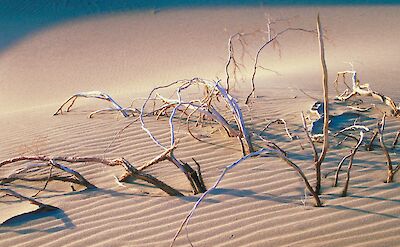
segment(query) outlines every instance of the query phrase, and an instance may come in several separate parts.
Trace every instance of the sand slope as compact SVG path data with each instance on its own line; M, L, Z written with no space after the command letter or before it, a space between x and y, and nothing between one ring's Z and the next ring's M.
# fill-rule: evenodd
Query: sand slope
M138 123L131 126L109 147L112 140L118 131L132 121L113 114L106 114L87 120L87 114L92 110L103 107L103 103L84 100L78 102L72 113L60 116L52 116L58 105L75 91L101 90L111 93L122 105L129 105L133 97L145 96L147 91L154 86L178 79L199 76L213 79L217 76L223 79L227 39L231 33L243 30L252 30L262 27L264 12L278 17L297 16L290 25L313 28L315 13L320 11L328 32L327 54L331 79L337 70L347 69L346 61L353 61L362 79L370 82L373 88L391 96L397 101L400 95L398 81L399 46L398 7L355 7L351 8L317 8L231 9L176 11L108 16L70 22L36 33L0 54L0 111L0 160L24 154L98 156L112 159L123 157L138 166L151 159L162 151L152 143ZM398 242L400 203L398 179L392 184L383 183L386 174L382 153L378 148L372 152L361 150L356 156L348 198L339 197L343 183L337 188L331 188L332 176L324 180L322 197L325 207L317 209L311 206L311 199L303 206L304 187L297 175L277 158L257 158L246 161L229 173L216 191L210 195L196 212L188 228L190 240L196 246L397 246ZM122 174L122 168L89 163L71 165L99 188L95 190L72 192L68 184L50 183L49 190L39 195L38 200L58 207L62 210L52 214L23 217L0 227L0 246L168 246L177 228L198 197L172 198L144 183L119 186L113 177ZM301 166L310 178L313 174L310 151L301 132L299 112L308 110L313 101L296 89L301 87L316 98L321 94L317 44L311 35L287 35L281 42L282 58L275 52L262 63L267 67L277 70L280 75L260 71L258 97L249 109L242 104L248 84L238 84L235 94L239 99L249 128L255 130L263 128L269 119L286 118L291 132L300 136L301 140L289 141L280 125L272 125L264 135L285 149L291 158ZM199 142L190 137L183 126L179 129L180 145L175 155L189 163L193 156L201 164L206 185L211 186L224 167L242 156L237 140L229 138L219 131L204 137L204 142ZM188 195L191 190L185 178L173 165L166 162L149 168L148 172ZM329 153L323 168L324 173L331 171L354 143L348 142L346 146ZM169 142L166 120L148 119L149 125L162 142ZM33 195L44 184L18 182L11 186L25 195ZM386 141L390 143L400 126L397 119L388 118ZM372 128L380 114L376 109L365 124ZM177 241L177 246L190 246L184 231ZM0 171L2 177L23 164L3 167ZM13 199L3 199L11 209L18 203ZM397 149L391 152L395 161ZM340 107L336 105L332 108L339 111ZM302 151L300 142L307 148Z

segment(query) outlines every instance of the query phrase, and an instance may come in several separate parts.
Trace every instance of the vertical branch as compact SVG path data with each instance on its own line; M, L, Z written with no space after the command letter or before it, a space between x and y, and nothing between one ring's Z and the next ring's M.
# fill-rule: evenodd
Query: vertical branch
M373 149L373 143L377 136L379 132L378 130L374 130L374 132L371 138L369 143L366 147L367 152L368 151L372 151Z
M305 118L303 112L301 112L302 121L303 125L303 129L306 135L307 139L310 144L312 148L313 154L314 162L317 162L318 160L318 154L316 150L315 146L311 138L307 129Z
M300 168L300 167L295 164L279 151L278 152L278 156L296 171L300 176L303 180L306 186L307 190L311 193L314 198L316 205L316 207L321 207L322 205L317 192L313 189L304 173L303 172Z
M347 172L346 182L343 190L342 195L344 198L347 194L348 186L349 186L350 176L350 172L352 167L353 161L355 154L357 151L363 140L364 135L363 131L360 131L360 137L359 141L352 152L350 156L349 161Z
M394 173L391 159L383 139L383 130L384 132L386 114L383 114L382 120L381 121L378 125L379 138L380 144L387 161L387 177L386 181L387 183L391 183L393 180Z
M392 145L392 149L395 149L396 145L397 145L400 134L400 130L397 132Z
M337 167L337 169L335 175L334 184L333 182L333 187L336 187L338 182L338 177L344 162L352 155L352 150L348 155L344 156L340 162L339 163Z
M316 174L316 188L315 190L318 195L320 193L321 185L321 165L326 155L329 145L328 133L329 115L328 89L328 76L326 63L325 58L325 54L323 38L322 26L321 26L319 14L318 13L317 20L317 29L318 37L320 52L320 57L323 75L322 78L323 85L324 107L324 114L323 137L323 147L320 155L318 160L315 164Z

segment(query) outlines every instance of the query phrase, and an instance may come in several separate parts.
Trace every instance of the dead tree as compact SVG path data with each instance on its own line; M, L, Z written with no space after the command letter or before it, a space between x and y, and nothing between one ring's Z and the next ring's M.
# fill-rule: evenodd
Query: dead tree
M238 138L243 149L243 153L249 153L253 152L253 148L250 136L246 128L241 110L237 102L218 82L210 81L198 78L194 78L190 80L181 80L173 82L165 86L156 87L152 90L142 106L139 117L142 129L146 132L156 145L162 148L165 151L146 165L146 167L164 160L168 160L181 170L185 175L192 187L193 193L195 194L204 192L205 186L201 181L199 172L197 172L186 163L181 161L175 157L174 152L176 144L174 121L177 111L181 111L182 113L187 115L187 123L194 114L198 115L199 119L206 117L219 124L225 129L229 136ZM145 108L151 99L154 101L158 99L163 104L159 109L164 115L170 110L168 122L170 129L170 142L169 146L163 145L158 140L145 125L144 116ZM206 93L204 97L195 99L183 100L182 92L194 86L198 86L202 87ZM224 102L227 109L229 109L239 130L237 130L231 126L223 115L218 111L214 102ZM157 90L174 87L177 98L173 99L164 97L157 93ZM127 179L124 175L121 179Z
M314 165L316 172L316 185L315 190L317 194L320 194L321 186L321 165L324 160L328 150L329 144L329 133L328 129L329 121L329 111L328 88L328 77L327 68L325 60L325 51L324 47L322 27L320 23L320 18L318 14L317 19L317 29L319 45L320 53L320 58L322 70L322 81L324 105L324 114L323 119L324 117L323 132L323 145L322 150L317 160Z
M228 166L226 166L212 187L205 191L202 195L196 202L191 210L183 220L172 241L170 246L172 247L183 228L187 226L196 209L204 199L211 191L215 190L227 172L243 161L252 157L255 157L263 155L273 155L277 156L296 171L299 176L303 179L306 187L313 196L315 200L316 206L320 207L322 204L319 198L320 181L321 181L320 167L325 157L328 147L328 123L329 119L328 104L327 72L325 61L322 31L319 15L317 16L317 26L320 48L320 52L323 75L323 85L325 109L324 110L324 145L319 157L316 157L317 153L310 137L308 136L315 154L315 164L316 168L319 168L319 173L317 172L317 185L314 190L300 167L287 158L285 153L275 144L259 136L261 140L264 140L267 147L254 152L249 153ZM304 129L308 135L307 129L305 126ZM304 115L303 120L304 122Z
M244 39L244 37L252 35L259 31L254 31L256 32L248 33L239 32L230 36L228 40L228 57L227 61L225 65L226 83L226 90L229 94L230 90L230 80L231 76L229 72L230 67L233 67L233 75L236 81L237 79L237 72L240 72L240 67L244 67L243 65L238 62L236 57L234 48L233 41L236 40L241 44L242 50L242 61L244 57L244 53L246 53L246 43Z
M251 84L252 88L250 93L249 94L246 98L245 104L248 104L251 96L255 97L255 79L257 71L260 67L261 69L263 67L259 65L259 59L262 52L265 48L277 41L278 38L286 33L294 31L310 33L314 33L315 35L316 31L314 30L309 30L301 28L287 28L271 36L271 32L267 32L268 36L268 38L266 42L259 48L254 59L254 63L252 69L253 70L251 80Z

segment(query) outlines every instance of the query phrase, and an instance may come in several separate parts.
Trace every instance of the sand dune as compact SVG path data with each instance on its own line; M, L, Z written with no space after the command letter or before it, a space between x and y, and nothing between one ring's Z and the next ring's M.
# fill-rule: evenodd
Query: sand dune
M353 62L362 81L370 83L374 89L388 95L398 102L400 91L397 82L399 78L399 45L398 7L354 7L295 8L256 8L175 10L107 15L69 21L34 33L0 53L0 160L20 155L58 155L96 156L111 159L124 157L137 167L161 153L137 122L127 129L110 145L117 133L132 121L117 114L103 114L88 120L87 114L107 104L87 99L79 100L71 113L58 116L52 116L59 105L72 94L78 91L99 90L109 93L124 106L130 105L132 99L146 96L152 87L183 78L202 77L212 79L223 78L228 35L240 31L251 31L265 26L265 12L276 18L291 17L289 25L314 29L316 12L320 12L329 39L327 43L327 59L331 82L337 71L349 69L347 62ZM323 208L314 208L310 197L304 206L304 186L297 174L276 158L256 158L245 161L227 175L217 190L207 197L196 212L188 228L188 237L195 246L398 246L400 203L397 179L391 184L383 184L386 174L384 158L380 149L368 152L362 147L355 157L348 197L340 197L344 179L343 171L338 188L332 187L333 175L323 180ZM198 198L191 194L186 178L171 163L163 162L145 170L188 196L179 198L171 197L144 182L126 183L124 187L117 184L114 177L123 174L122 167L110 167L95 163L75 164L71 165L99 189L71 191L69 184L50 182L49 187L36 199L62 209L53 213L22 216L0 227L0 246L168 246L181 222ZM300 140L289 140L280 125L273 125L265 131L266 138L277 143L288 152L289 157L301 166L308 177L313 177L312 155L302 134L300 112L305 111L315 102L297 89L302 89L318 99L321 95L318 47L314 36L307 34L289 34L280 40L282 55L270 49L262 58L262 65L280 73L261 71L257 79L257 96L250 109L242 104L249 87L250 66L245 70L243 76L247 83L239 82L233 94L239 99L247 125L252 129L262 129L269 120L285 118L289 128ZM200 142L190 137L182 124L177 134L181 141L175 155L189 163L193 157L201 164L206 186L211 187L225 166L243 156L237 141L221 132L202 131L208 135ZM329 153L323 166L324 174L334 170L340 160L355 143L348 141L344 147L333 147L337 143L332 140L333 151ZM147 124L162 143L169 143L167 119L148 118ZM33 195L44 183L13 182L10 187L26 195ZM387 143L391 142L400 126L398 119L389 117L385 133ZM8 213L20 209L21 204L11 198L0 198ZM382 114L375 109L363 124L373 128ZM0 177L5 176L26 162L0 168ZM177 240L176 246L189 246L185 230ZM255 46L261 42L261 35L249 39ZM342 111L343 106L332 104L333 113ZM397 149L391 150L392 160L397 161ZM139 100L133 104L138 107L143 102ZM252 62L245 57L246 66ZM253 55L255 48L248 48ZM276 28L287 26L286 22Z

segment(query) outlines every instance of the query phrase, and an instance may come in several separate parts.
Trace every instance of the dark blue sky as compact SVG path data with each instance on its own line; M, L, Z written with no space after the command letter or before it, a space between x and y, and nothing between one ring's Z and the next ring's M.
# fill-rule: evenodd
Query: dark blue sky
M108 14L124 12L151 10L161 10L175 8L214 7L219 7L228 6L232 7L249 6L303 6L340 5L383 5L400 4L400 0L326 0L322 1L310 0L297 1L289 0L230 0L213 1L211 0L193 0L189 1L181 0L0 0L0 52L17 41L33 32L68 20L102 14Z

